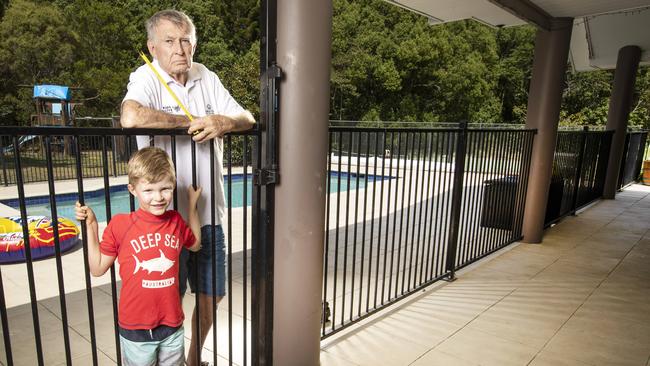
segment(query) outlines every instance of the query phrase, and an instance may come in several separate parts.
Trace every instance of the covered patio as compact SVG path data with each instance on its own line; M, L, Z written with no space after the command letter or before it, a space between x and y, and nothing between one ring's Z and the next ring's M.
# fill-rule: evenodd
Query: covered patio
M459 278L452 283L442 282L366 320L359 326L322 342L320 359L322 365L350 366L355 365L415 365L420 366L451 365L463 366L486 365L576 366L597 365L650 365L650 231L650 186L632 185L617 195L617 200L601 200L546 230L543 245L516 243L457 272Z

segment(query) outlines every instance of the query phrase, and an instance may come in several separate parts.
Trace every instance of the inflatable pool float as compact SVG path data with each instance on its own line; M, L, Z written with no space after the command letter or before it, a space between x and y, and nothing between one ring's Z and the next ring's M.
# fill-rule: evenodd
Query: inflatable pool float
M20 216L14 216L10 217L0 217L0 264L15 263L25 261L25 243L23 239L23 235L22 220ZM31 256L33 260L47 258L55 255L54 230L51 217L41 216L28 216L27 219L29 231L29 243L31 251ZM58 233L61 252L65 252L75 247L79 241L78 237L79 229L71 220L61 217L58 220Z

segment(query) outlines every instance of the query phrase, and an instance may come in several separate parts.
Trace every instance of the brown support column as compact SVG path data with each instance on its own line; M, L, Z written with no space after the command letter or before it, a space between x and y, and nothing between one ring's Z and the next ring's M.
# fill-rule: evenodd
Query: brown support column
M573 19L554 19L554 30L548 31L539 29L536 36L533 68L527 110L526 128L535 128L539 131L535 137L531 159L530 177L528 183L523 225L523 241L529 243L541 243L548 194L552 173L553 158L557 132L564 76L566 68L573 21Z
M618 184L618 178L622 156L624 148L625 138L635 82L641 54L641 49L637 46L629 46L621 47L618 53L617 63L612 94L610 100L606 129L615 131L612 139L606 177L604 187L603 198L608 199L614 199Z
M275 231L273 365L319 365L321 305L323 272L323 240L324 234L329 108L329 84L331 57L332 1L277 0L277 61L284 74L280 87L279 150L280 182L275 189Z

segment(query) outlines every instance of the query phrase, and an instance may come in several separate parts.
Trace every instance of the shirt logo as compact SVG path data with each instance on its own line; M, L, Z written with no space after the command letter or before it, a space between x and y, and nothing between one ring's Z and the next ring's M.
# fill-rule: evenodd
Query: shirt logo
M211 104L207 104L206 107L206 115L210 115L214 114L214 112L212 108Z
M180 106L176 105L172 106L162 106L161 110L166 113L172 114L177 113L179 113L181 109Z
M152 271L153 272L161 272L161 276L174 265L174 261L167 259L161 249L160 251L160 257L147 260L140 262L134 254L133 256L136 262L135 268L133 274L137 273L139 269L146 270L150 275Z

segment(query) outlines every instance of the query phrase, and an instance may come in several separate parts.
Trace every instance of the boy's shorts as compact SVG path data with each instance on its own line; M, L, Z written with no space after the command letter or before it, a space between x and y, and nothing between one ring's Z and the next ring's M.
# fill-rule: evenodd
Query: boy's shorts
M187 287L187 283L189 280L191 292L196 294L197 288L195 273L199 269L199 292L213 297L212 279L216 279L216 296L225 297L225 240L223 230L221 225L215 225L215 250L216 278L213 274L212 267L212 232L211 225L206 225L201 228L201 247L200 251L193 255L185 248L181 251L179 271L179 288L181 296L185 294Z
M183 365L185 360L184 349L184 330L182 325L178 330L160 341L131 341L120 335L121 356L122 366L152 366L156 365L165 366L174 366Z

